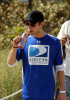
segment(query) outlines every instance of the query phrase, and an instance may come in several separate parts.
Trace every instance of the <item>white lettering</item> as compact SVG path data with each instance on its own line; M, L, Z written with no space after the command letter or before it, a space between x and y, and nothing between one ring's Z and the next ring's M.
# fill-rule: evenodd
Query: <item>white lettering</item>
M30 66L31 64L35 65L39 64L40 65L47 65L48 64L48 60L47 57L29 57L29 62Z

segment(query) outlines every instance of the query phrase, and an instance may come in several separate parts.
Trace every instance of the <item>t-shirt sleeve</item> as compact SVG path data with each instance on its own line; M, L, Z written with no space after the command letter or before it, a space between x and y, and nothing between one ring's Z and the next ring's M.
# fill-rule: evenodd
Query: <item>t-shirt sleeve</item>
M22 49L18 48L16 53L16 57L17 61L21 60L22 58Z
M54 61L54 65L57 66L58 65L62 65L63 63L62 52L61 45L59 40L56 41L57 48L56 49L56 53Z
M63 63L62 52L61 45L59 40L57 40L57 43L56 54L54 61L54 64L56 72L60 71L64 71L64 67Z

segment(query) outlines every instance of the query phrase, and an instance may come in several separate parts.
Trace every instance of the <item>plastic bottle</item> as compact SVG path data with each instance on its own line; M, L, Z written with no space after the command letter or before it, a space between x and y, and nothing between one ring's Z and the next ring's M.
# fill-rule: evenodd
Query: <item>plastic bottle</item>
M23 49L28 37L28 33L26 32L25 31L22 35L22 39L18 45L19 48Z

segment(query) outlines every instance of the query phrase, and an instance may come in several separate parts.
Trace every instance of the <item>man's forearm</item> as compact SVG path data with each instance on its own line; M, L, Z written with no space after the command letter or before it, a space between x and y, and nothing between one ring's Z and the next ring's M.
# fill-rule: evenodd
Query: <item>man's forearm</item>
M16 61L16 54L17 48L12 48L8 56L7 62L9 63L7 64L13 65Z
M57 75L59 81L60 89L61 91L65 91L65 78L64 71L59 71L58 70Z

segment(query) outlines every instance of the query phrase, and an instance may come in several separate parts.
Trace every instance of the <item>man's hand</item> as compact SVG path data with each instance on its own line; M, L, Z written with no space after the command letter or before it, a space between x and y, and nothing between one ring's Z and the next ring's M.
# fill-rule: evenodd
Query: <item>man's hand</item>
M56 100L66 100L66 94L64 93L60 93L57 98Z
M18 36L14 38L13 41L13 45L14 47L18 47L19 42L22 40L22 36Z
M64 36L64 37L60 39L61 45L64 46L67 41L68 36Z

